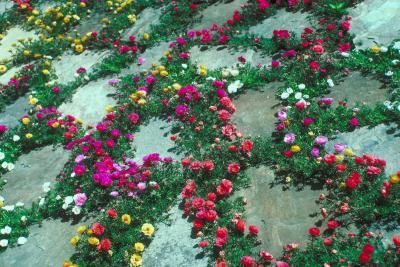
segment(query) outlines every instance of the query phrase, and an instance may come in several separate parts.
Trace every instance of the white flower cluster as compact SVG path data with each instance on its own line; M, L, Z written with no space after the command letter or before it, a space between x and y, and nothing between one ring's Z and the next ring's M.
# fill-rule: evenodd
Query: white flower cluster
M74 203L74 196L68 196L64 198L64 202L62 206L63 209L66 210L69 208L70 204ZM74 205L74 207L72 207L72 211L75 215L79 215L81 212L81 207Z
M387 109L391 111L396 110L400 112L400 102L398 101L390 102L392 101L384 101L384 103L383 103Z
M300 91L295 92L291 87L287 88L284 92L281 93L281 99L286 100L284 99L288 99L293 93L294 98L297 100L302 100L309 99L309 95L305 94L304 94L301 92L299 92L303 90L307 87L306 86L305 84L300 84L297 86Z

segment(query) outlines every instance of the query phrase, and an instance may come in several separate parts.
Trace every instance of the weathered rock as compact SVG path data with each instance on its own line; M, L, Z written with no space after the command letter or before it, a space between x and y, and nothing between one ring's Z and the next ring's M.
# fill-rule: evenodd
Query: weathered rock
M279 103L275 96L277 89L283 84L279 82L274 82L268 84L258 91L252 90L248 90L243 94L234 99L233 102L236 107L236 111L233 115L232 118L238 127L238 129L246 135L257 136L270 136L274 130L276 120L275 113L279 111L280 104Z
M29 228L30 232L27 243L21 246L10 248L3 252L0 258L0 266L9 267L34 266L49 267L62 266L63 261L68 259L74 253L74 249L69 242L70 238L76 234L77 225L73 225L68 222L62 222L59 220L49 220L43 222L42 226L36 225Z
M17 66L19 67L14 67L10 69L5 73L0 76L0 84L4 84L4 85L8 83L10 79L14 77L17 73L18 72L22 69L23 66Z
M37 39L37 36L34 31L28 31L30 32L23 30L20 26L16 26L14 27L9 29L5 35L5 36L0 42L0 61L7 61L11 59L13 51L15 51L15 49L13 49L13 44L18 42L20 40Z
M221 25L225 22L232 17L235 10L240 10L240 6L246 2L246 0L235 0L231 1L226 1L222 3L220 2L210 6L203 10L200 15L195 18L195 22L192 28L195 29L209 28L212 24L216 24Z
M81 18L81 20L79 24L75 29L76 32L81 35L85 35L89 32L96 32L100 31L103 27L101 21L105 16L105 15L100 12L96 12L84 18Z
M171 129L172 125L160 119L153 119L146 125L141 125L138 132L135 135L135 140L133 143L136 149L135 160L140 161L142 160L143 156L147 155L151 153L159 153L161 157L171 157L177 161L177 155L169 150L175 147L175 145L173 141L169 139L169 133Z
M365 153L374 155L379 157L385 159L387 163L386 172L389 175L394 173L400 170L400 151L399 147L400 141L400 129L395 125L385 125L381 124L373 128L363 127L352 132L339 134L335 140L331 141L327 147L329 150L333 150L333 145L336 143L342 143L353 149L356 154L363 154Z
M5 11L13 6L13 2L11 1L5 0L7 1L4 1L0 2L0 14L4 13Z
M64 53L59 59L53 62L53 66L55 70L55 73L58 77L57 81L62 84L64 84L74 80L75 78L76 70L81 67L85 68L89 74L93 70L92 67L106 57L109 54L105 51L101 52L95 52L87 50L80 54L76 54L69 52Z
M268 57L260 54L262 53L249 49L243 52L233 51L228 50L230 49L219 47L212 47L202 51L201 47L195 46L189 50L191 61L200 65L205 65L208 69L213 70L220 68L227 67L233 67L239 64L238 57L243 56L246 60L246 62L251 64L252 66L265 65L269 64L272 60Z
M386 90L382 89L383 85L382 83L370 77L364 77L360 72L355 72L349 75L343 82L331 88L331 93L327 96L335 98L335 105L337 106L339 101L346 99L349 106L354 106L358 103L373 106L378 103L382 102L387 99L386 96Z
M6 203L13 204L17 202L22 202L29 207L40 196L44 196L42 185L47 182L55 183L57 176L66 163L70 154L61 147L54 148L50 145L23 155L19 158L15 165L15 169L2 176L7 181L1 194L5 199Z
M192 225L184 218L182 218L183 214L176 204L169 212L171 221L170 225L163 223L158 224L154 239L143 253L143 267L150 267L154 266L165 267L173 267L177 266L184 267L203 267L207 266L207 258L201 254L202 250L196 246L199 241L190 237L191 235Z
M140 55L139 56L139 57L144 59L144 63L140 65L136 63L131 65L130 67L121 71L121 76L131 74L137 73L142 71L146 71L151 67L153 63L158 64L159 64L159 60L164 56L164 52L168 51L169 47L169 43L167 42L160 42L158 45L146 50L145 52Z
M275 15L268 18L263 21L259 24L256 25L249 28L249 32L261 37L272 38L273 36L273 30L287 30L293 32L299 37L301 33L305 27L311 27L310 21L306 18L311 14L303 12L305 13L298 12L294 13L292 12L288 12L283 9L279 9Z
M294 242L301 243L305 243L307 239L307 231L309 227L313 226L317 219L310 216L320 211L315 201L319 194L319 191L314 191L307 187L302 189L301 191L297 191L293 188L283 191L281 185L276 185L272 186L275 178L272 170L264 166L257 168L251 168L246 171L251 179L251 187L243 190L239 191L237 195L247 198L246 212L248 224L254 224L260 228L260 237L263 241L263 247L275 256L281 255L283 245Z
M351 27L350 31L356 35L354 42L358 48L364 49L372 46L376 43L383 45L388 45L390 42L399 37L400 25L400 1L396 0L367 0L363 1L353 8L349 9L349 15L352 16Z
M19 123L20 118L28 112L30 108L30 106L28 102L28 98L27 96L23 96L18 98L15 102L7 106L6 106L4 111L0 113L0 124L4 124L8 126L10 128L12 128L18 125Z
M107 77L102 79L88 83L88 84L78 88L76 93L72 96L72 101L67 103L63 103L58 109L63 113L72 115L83 120L86 125L90 124L94 124L100 121L106 113L105 109L108 105L115 106L117 101L108 95L115 93L115 88L108 84L110 77Z
M125 31L122 35L124 39L130 38L128 37L132 35L135 36L141 36L143 33L147 32L149 33L152 25L155 25L159 24L160 17L162 13L161 9L150 8L146 8L137 15L137 20L133 26Z

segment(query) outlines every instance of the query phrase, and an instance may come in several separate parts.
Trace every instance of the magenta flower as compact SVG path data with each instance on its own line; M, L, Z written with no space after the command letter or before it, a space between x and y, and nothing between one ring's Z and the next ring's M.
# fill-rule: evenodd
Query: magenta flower
M287 133L284 137L284 142L287 144L293 144L296 138L295 134L293 133Z
M325 145L328 141L328 138L324 136L318 136L315 140L315 144L317 145L321 145L321 146Z
M79 207L83 206L87 199L87 197L85 193L78 193L74 195L74 201L76 206L81 206Z
M334 145L334 148L337 153L341 153L345 150L346 146L346 145L338 143Z

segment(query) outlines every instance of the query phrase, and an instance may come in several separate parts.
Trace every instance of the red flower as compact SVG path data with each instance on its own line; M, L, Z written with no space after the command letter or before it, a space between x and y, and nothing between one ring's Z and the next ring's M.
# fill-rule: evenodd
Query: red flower
M118 214L116 210L114 209L109 209L107 212L107 213L109 217L114 219L114 218L118 217Z
M229 163L228 169L228 173L233 174L238 174L240 171L240 165L237 163L231 163L230 165Z
M339 164L337 165L336 166L336 171L339 173L341 173L345 171L346 169L346 165L344 164Z
M208 171L212 171L214 169L214 165L213 161L209 160L207 160L203 162L203 166L204 170Z
M316 53L317 54L322 54L324 53L324 49L322 45L315 45L312 47L312 51Z
M111 241L108 239L103 239L97 247L98 250L103 251L109 251L111 248Z
M284 152L283 155L287 158L289 158L293 156L295 154L290 150L288 150Z
M232 190L232 182L226 179L224 179L220 182L222 183L218 186L217 186L216 190L219 195L224 196L228 195Z
M228 239L228 229L224 227L218 227L218 229L216 231L216 238L215 245L218 247L223 247L227 241Z
M383 171L379 168L374 166L368 166L367 169L367 174L372 175L378 175Z
M199 209L203 207L205 203L205 200L200 197L197 197L193 199L192 203L192 207L195 209Z
M208 246L209 244L210 243L206 240L203 240L199 242L199 246L200 248L204 248Z
M197 230L198 230L202 229L203 225L203 221L199 219L195 219L193 222L193 227Z
M338 221L336 220L332 220L327 223L327 227L332 230L333 230L339 227L340 225Z
M253 145L254 145L252 141L248 140L244 140L241 145L241 148L243 152L247 153L252 151L253 147Z
M392 238L394 244L395 244L396 247L400 247L400 235L396 235L398 236L393 236L393 240Z
M333 242L332 239L328 238L326 238L323 240L323 244L326 246L328 246L332 245Z
M363 248L363 253L372 254L373 254L374 250L374 248L371 244L367 243Z
M191 161L191 159L189 158L185 158L181 160L181 162L182 166L186 167L187 165L188 167Z
M246 224L245 221L241 220L239 220L236 224L236 230L238 230L238 231L243 233L244 232L246 228Z
M211 192L212 193L208 193L207 196L208 200L213 201L211 202L215 202L215 201L217 197L217 195L216 194Z
M315 227L311 227L311 229L310 227L308 231L309 235L311 235L312 237L316 237L320 235L320 231L319 228Z
M355 127L359 126L359 122L358 118L354 117L352 117L349 122L350 125L354 127Z
M227 110L223 109L219 111L218 114L219 118L223 121L225 122L229 120L231 116L231 115Z
M235 145L231 145L231 147L230 145L228 149L229 151L230 152L237 152L238 150L238 149Z
M360 263L365 264L367 264L371 259L371 255L363 252L363 253L360 254L359 259Z
M253 258L250 256L245 256L241 258L241 264L246 267L253 267L255 263Z
M319 69L319 63L317 61L314 61L310 62L309 66L311 70L316 71Z
M260 232L259 231L258 227L254 225L250 225L249 228L249 232L254 235L256 235Z
M324 157L324 162L329 165L333 164L334 162L335 164L336 158L334 154L326 154Z
M97 222L92 225L91 229L94 235L99 236L100 236L104 233L105 229L105 227L100 224L102 223Z
M190 168L193 172L197 172L201 170L203 166L202 167L202 162L198 161L194 161L190 164Z

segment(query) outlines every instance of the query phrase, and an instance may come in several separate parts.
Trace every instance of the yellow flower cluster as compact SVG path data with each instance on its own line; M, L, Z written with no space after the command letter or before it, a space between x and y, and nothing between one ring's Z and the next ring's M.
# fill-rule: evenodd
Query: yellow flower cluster
M130 260L130 266L132 267L141 266L142 264L142 259L141 254L144 250L144 244L140 242L136 242L133 247L135 252L131 257Z
M132 101L137 104L141 106L141 105L145 105L147 103L146 98L147 94L146 91L140 90L138 91L133 93L129 96Z
M127 7L133 3L133 0L116 0L112 1L107 1L107 5L109 9L109 10L113 11L114 14L117 14L122 11Z
M199 65L198 69L197 71L200 76L205 77L207 74L207 70L206 66L202 65Z
M131 223L131 216L128 214L123 214L121 218L122 222L125 224L130 225Z
M168 72L165 67L166 66L161 65L157 67L155 65L154 67L156 67L156 68L151 71L152 75L154 76L158 75L162 77L167 77L169 73Z

